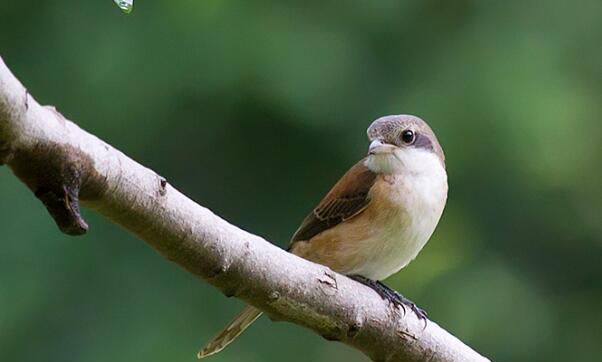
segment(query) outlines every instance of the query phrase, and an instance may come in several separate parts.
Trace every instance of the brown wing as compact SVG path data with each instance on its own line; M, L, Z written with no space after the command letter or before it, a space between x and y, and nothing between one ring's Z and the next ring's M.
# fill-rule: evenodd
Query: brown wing
M344 174L344 175L334 186L321 201L318 205L304 220L301 225L292 238L292 242L301 241L307 241L316 235L345 221L361 213L367 206L369 202L368 193L373 185L376 178L376 174L369 170L364 164L364 158Z

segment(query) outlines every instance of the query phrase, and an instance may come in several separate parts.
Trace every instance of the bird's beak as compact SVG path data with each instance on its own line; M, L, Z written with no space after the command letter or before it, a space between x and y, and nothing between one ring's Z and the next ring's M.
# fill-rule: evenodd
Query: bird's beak
M370 143L369 148L369 155L389 154L393 152L397 147L393 145L384 143L380 140L376 139Z

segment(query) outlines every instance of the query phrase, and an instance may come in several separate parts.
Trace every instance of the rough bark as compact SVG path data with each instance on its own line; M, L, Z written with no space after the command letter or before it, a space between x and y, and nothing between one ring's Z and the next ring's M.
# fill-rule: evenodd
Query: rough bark
M361 351L376 361L487 361L483 357L430 320L426 326L412 314L396 309L380 298L373 290L327 268L291 255L261 238L232 225L183 195L157 173L139 164L116 149L67 120L54 107L40 106L9 70L0 57L0 164L7 164L17 177L25 183L46 207L61 231L71 235L84 234L89 228L80 215L80 204L95 210L138 236L168 259L175 262L219 289L227 296L234 296L264 311L274 320L286 320L309 328L330 340L338 340Z

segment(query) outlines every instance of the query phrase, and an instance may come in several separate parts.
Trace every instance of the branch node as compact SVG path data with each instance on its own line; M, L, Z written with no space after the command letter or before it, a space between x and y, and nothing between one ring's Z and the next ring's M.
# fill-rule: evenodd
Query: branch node
M81 235L87 233L88 225L81 216L79 204L80 197L80 189L93 175L97 175L92 160L80 150L72 146L55 144L44 144L40 143L27 150L17 150L9 165L17 176L26 184L43 203L59 228L64 233L70 235ZM88 187L85 194L81 196L90 199L96 197L101 190L97 188ZM104 185L98 179L93 185Z
M81 216L79 206L79 187L68 188L64 186L62 192L57 194L55 191L42 187L35 191L35 196L42 201L62 232L69 235L81 235L87 233L88 226Z

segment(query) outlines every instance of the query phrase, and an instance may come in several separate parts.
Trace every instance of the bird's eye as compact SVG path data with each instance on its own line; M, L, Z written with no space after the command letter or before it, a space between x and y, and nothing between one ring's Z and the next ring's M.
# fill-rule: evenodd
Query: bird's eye
M413 144L416 138L416 137L415 133L411 130L407 129L409 130L404 130L401 134L401 139L405 144L409 145Z

